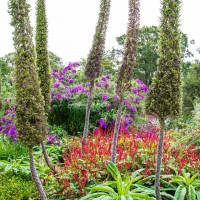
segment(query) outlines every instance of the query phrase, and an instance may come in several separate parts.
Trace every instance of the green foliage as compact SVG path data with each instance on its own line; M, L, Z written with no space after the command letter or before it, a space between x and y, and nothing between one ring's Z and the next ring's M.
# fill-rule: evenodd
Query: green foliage
M91 188L91 192L84 197L81 198L81 200L100 199L109 199L130 200L138 199L139 200L155 200L155 198L149 196L149 195L137 192L131 191L131 189L132 185L143 177L141 176L136 176L138 175L138 171L133 173L131 177L127 177L124 179L122 179L121 175L118 169L114 163L110 162L108 162L108 164L107 169L112 176L114 180L115 181L108 181L100 185L95 186Z
M195 100L198 100L200 97L200 78L199 80L200 74L200 63L199 61L195 61L195 62L191 64L190 68L187 73L186 73L184 77L183 92L183 102L184 106L183 107L185 113L188 113L194 110L195 104Z
M200 188L200 179L198 179L198 173L194 174L191 178L190 173L186 173L183 169L182 174L182 176L177 176L173 177L173 179L169 182L176 183L179 185L176 190L174 198L174 200L185 200L183 199L192 200L199 200L200 198L199 194Z
M0 140L1 140L0 143L0 160L6 160L8 161L10 159L16 159L20 157L26 157L28 154L28 148L18 143L13 144L13 142L11 142L7 139L3 141L1 137Z
M49 117L48 117L50 124L54 124L58 126L60 126L70 135L77 135L81 133L84 127L84 123L85 117L86 112L84 103L86 103L86 98L79 103L72 102L70 103L66 100L58 101L54 101L51 106L53 110L49 113ZM100 117L100 113L104 112L105 108L102 104L98 104L99 99L98 97L97 103L95 100L95 104L92 107L90 115L90 131L92 131L97 125L98 121Z
M36 63L38 69L38 73L40 80L40 85L42 92L42 94L44 98L45 104L44 108L46 113L48 113L50 106L50 75L49 62L47 46L48 39L47 30L47 24L46 9L46 5L45 0L39 0L37 1L36 12L36 18L37 16L36 23L36 52L37 56Z
M93 40L92 46L88 56L87 62L85 70L85 74L87 78L91 81L93 81L100 76L100 75L102 71L101 62L103 57L105 42L106 32L109 18L110 10L110 0L101 0L100 5L100 9L98 21L96 27L95 34Z
M136 64L135 64L133 76L135 79L138 78L144 82L145 84L149 85L151 84L153 75L156 70L157 63L156 63L159 56L158 47L159 49L159 35L160 31L159 27L155 26L144 26L139 29L139 33L138 48L136 56ZM124 49L124 43L126 36L125 34L122 35L116 38L117 41L119 46L118 48L114 48L111 50L106 52L106 53L105 57L109 59L112 64L117 68L119 66L122 55L123 57ZM187 58L193 56L189 49L188 39L187 35L182 32L181 33L181 57L183 58ZM183 72L187 72L189 70L188 66L189 62L183 62L182 66Z
M174 117L180 114L181 104L181 69L180 32L179 28L180 24L179 20L180 10L180 6L181 0L174 1L170 0L163 0L162 3L163 7L161 11L162 12L161 25L159 47L159 55L157 71L154 76L153 81L151 85L149 95L147 96L146 107L147 112L151 114L158 114L159 118L164 119L167 117Z
M31 198L38 198L38 193L37 195L36 189L32 181L27 181L21 178L15 176L11 176L5 175L0 174L0 200L28 200Z
M40 88L40 84L35 64L35 53L32 38L33 35L29 17L30 7L26 0L18 1L14 0L10 0L9 5L9 12L12 18L11 24L15 29L13 38L16 51L15 54L16 78L16 101L15 105L16 109L16 120L15 124L17 128L18 134L18 138L24 143L30 146L38 145L44 140L47 134L47 123L44 110L44 100L43 100Z

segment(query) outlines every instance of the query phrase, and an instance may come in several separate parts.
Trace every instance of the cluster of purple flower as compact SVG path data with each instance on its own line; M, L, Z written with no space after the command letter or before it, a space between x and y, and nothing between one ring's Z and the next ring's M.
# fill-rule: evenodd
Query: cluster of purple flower
M78 93L87 94L88 90L87 90L79 83L78 85L74 85L74 80L76 77L77 69L80 65L80 64L76 62L74 63L69 63L67 66L60 70L54 68L52 73L51 76L52 78L53 76L53 87L51 93L50 91L51 101L52 101L65 99L70 100L70 99L74 93Z
M17 139L17 131L13 121L15 113L15 108L12 106L11 108L6 110L5 113L5 115L1 118L1 122L0 131L4 135L11 138L15 143Z

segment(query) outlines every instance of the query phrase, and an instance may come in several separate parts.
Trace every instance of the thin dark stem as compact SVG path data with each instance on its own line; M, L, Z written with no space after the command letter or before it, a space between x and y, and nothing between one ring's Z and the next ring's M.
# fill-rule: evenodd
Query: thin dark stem
M47 152L43 141L42 140L41 147L42 145L42 150L45 160L45 161L47 165L51 170L55 175L56 173L56 172L52 165L51 165L49 157Z
M158 145L157 150L157 155L156 172L155 188L156 196L156 200L162 200L160 192L160 178L161 170L162 160L163 148L164 134L165 128L165 124L163 119L158 120L160 121L160 133Z
M90 113L91 106L93 97L92 98L92 94L94 86L94 82L93 81L89 84L91 84L90 87L89 91L87 104L86 109L85 124L84 129L82 142L83 146L84 146L87 140L88 134L89 125Z
M29 147L29 152L30 164L30 168L32 177L37 189L38 193L40 194L41 200L47 200L47 198L44 190L40 180L36 171L34 163L33 150L33 148L31 147Z
M111 160L114 164L116 160L116 153L117 143L118 135L120 127L121 114L123 105L123 94L120 98L120 102L119 104L117 116L115 124L113 138L112 145Z

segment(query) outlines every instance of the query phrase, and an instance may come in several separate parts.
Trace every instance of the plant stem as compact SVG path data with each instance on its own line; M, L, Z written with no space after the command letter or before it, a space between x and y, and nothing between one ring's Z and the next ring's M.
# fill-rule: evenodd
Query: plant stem
M41 144L42 148L42 151L47 165L51 170L55 175L56 173L56 172L50 162L49 156L48 156L43 140Z
M82 146L83 148L87 140L88 134L89 121L90 117L90 111L93 97L92 94L94 86L94 81L91 81L90 83L90 87L89 91L87 104L86 109L85 123L82 142Z
M47 200L47 198L44 190L40 180L36 171L34 163L33 151L33 147L29 147L29 152L30 164L30 168L32 177L37 189L38 193L40 194L41 200Z
M117 142L118 136L120 125L121 114L123 105L123 100L124 98L122 94L120 97L119 108L118 106L118 111L115 124L113 138L112 145L111 160L114 164L116 160L116 154Z
M157 150L157 155L156 172L155 189L156 196L156 200L162 200L160 192L160 180L161 168L162 162L163 146L164 136L165 124L164 119L159 119L160 125L160 132L158 145Z

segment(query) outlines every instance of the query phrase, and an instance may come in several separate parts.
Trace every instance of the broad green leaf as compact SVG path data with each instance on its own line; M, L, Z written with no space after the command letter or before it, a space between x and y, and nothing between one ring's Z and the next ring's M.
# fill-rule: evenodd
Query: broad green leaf
M190 200L196 200L196 193L194 187L191 185L189 185L188 190L188 196Z
M174 197L171 195L164 192L161 192L161 196L164 197L166 197L170 199L174 200Z
M111 200L113 198L107 195L102 195L102 196L95 198L92 199L95 200Z
M190 184L198 177L198 173L195 174L189 179L188 184Z
M198 191L196 191L197 200L200 200L200 190Z
M145 194L137 193L131 193L129 194L131 197L135 197L138 198L136 197L146 200L155 200L155 198L153 197L151 197Z
M92 193L97 192L105 192L109 193L113 195L117 195L117 194L111 187L98 185L96 187L95 185L92 189L91 187L91 191Z
M95 196L96 197L99 197L104 195L105 196L109 196L107 193L103 192L98 192L96 193L90 194L92 193L90 193L84 197L80 198L80 200L93 200Z
M177 189L175 193L174 199L177 200L184 200L185 199L186 191L186 187L185 187L181 185L177 188Z

